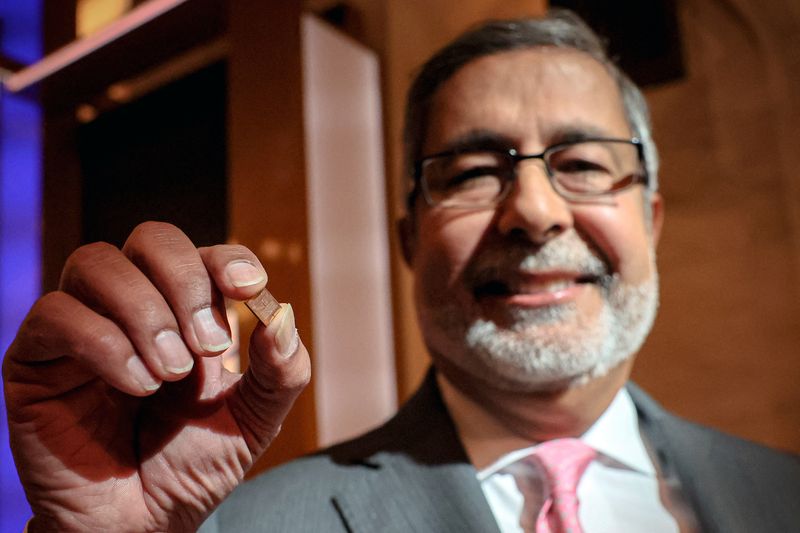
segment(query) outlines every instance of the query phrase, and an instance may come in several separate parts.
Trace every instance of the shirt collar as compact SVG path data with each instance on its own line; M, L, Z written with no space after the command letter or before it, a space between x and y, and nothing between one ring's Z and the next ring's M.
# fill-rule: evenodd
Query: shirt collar
M629 468L652 476L656 476L656 470L647 451L639 430L637 412L632 399L626 388L622 387L618 392L611 404L592 426L580 437L584 442L603 455L620 463Z
M444 402L454 422L468 456L478 470L478 479L482 480L533 452L537 444L520 437L510 431L480 406L464 395L444 378L441 373L436 373ZM627 390L622 387L609 406L588 430L579 438L598 452L601 458L650 476L656 476L656 471L639 432L636 408Z

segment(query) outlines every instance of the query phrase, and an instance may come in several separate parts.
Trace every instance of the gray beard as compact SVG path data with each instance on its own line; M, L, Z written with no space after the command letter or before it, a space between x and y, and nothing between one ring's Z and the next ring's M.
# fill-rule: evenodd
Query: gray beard
M577 386L607 374L638 351L651 330L658 306L658 281L651 250L652 277L639 285L622 282L617 275L607 274L607 268L573 230L552 241L533 254L512 249L490 252L478 260L480 272L492 272L502 268L504 264L531 270L563 267L599 275L599 282L593 286L601 292L602 306L598 315L586 316L573 302L534 309L516 308L510 310L508 322L503 324L481 317L477 303L472 310L448 301L420 311L426 333L426 339L434 352L476 379L506 391L530 392Z

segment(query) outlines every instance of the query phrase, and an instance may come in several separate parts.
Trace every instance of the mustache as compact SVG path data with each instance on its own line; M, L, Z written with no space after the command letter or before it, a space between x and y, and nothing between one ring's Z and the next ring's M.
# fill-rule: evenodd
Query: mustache
M502 242L483 250L473 261L467 277L473 286L514 275L554 271L572 272L588 278L603 278L611 276L611 266L573 229L569 229L558 237L546 242L543 246L519 240Z

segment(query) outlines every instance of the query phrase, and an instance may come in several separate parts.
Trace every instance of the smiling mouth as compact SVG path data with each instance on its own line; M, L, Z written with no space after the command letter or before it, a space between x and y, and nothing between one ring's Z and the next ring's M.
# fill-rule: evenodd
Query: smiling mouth
M473 292L477 300L502 300L509 304L527 307L537 307L562 303L574 299L586 286L599 283L599 277L595 275L577 275L543 274L517 277L511 281L493 279L476 285Z

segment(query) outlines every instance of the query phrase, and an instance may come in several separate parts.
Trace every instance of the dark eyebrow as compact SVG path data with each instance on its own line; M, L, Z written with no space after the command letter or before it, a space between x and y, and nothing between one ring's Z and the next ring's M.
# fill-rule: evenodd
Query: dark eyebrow
M514 138L488 129L473 130L449 140L439 152L427 154L421 159L446 153L484 150L490 150L505 151L514 148L518 145ZM547 147L564 143L595 139L619 138L619 135L613 135L607 130L592 124L582 123L581 124L559 125L546 129L544 137L548 142Z
M459 152L481 150L494 150L505 151L514 147L516 143L511 138L507 136L491 130L472 130L447 142L439 153L450 152Z

